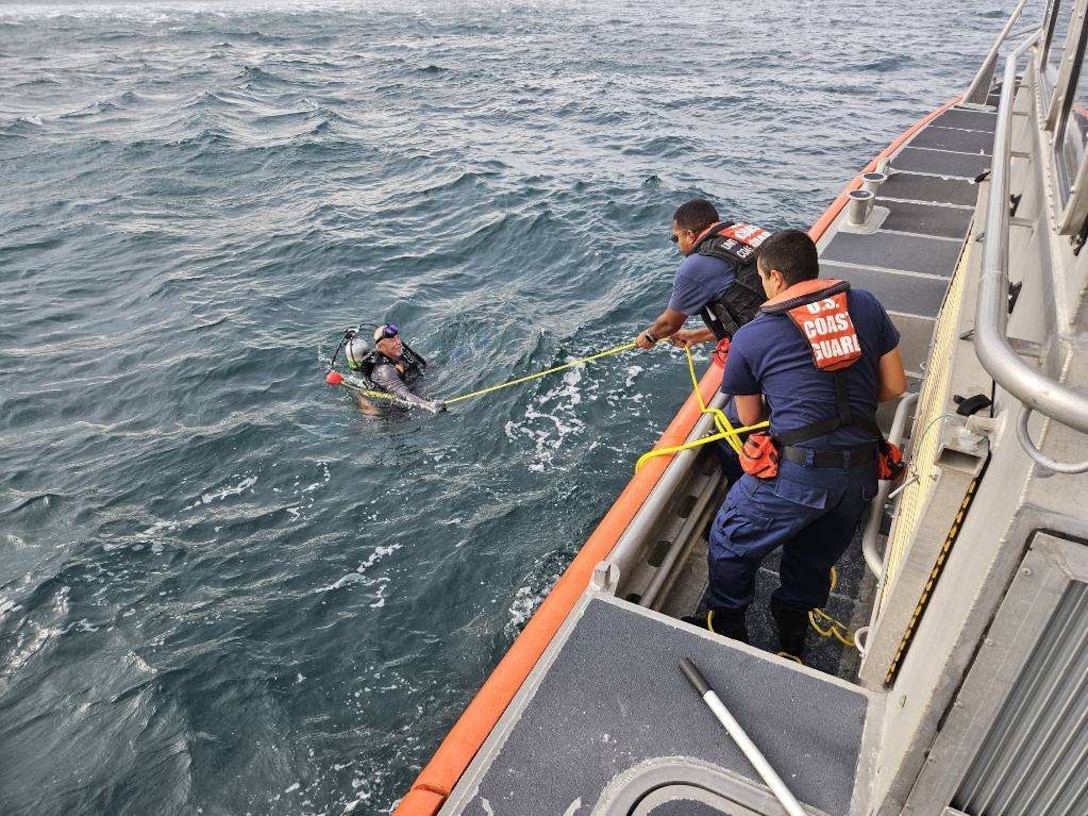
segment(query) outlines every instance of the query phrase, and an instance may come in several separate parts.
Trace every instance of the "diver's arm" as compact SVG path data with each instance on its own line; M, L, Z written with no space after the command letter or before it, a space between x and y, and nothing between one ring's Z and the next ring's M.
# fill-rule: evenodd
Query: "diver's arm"
M419 405L424 405L429 402L413 393L400 377L393 366L388 364L378 364L372 371L371 378L379 388L403 401Z

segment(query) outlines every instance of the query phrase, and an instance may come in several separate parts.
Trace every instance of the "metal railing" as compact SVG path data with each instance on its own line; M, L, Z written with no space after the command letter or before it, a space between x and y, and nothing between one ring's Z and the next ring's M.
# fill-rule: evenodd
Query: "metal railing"
M659 521L662 513L674 497L701 449L691 448L677 453L642 506L619 538L606 560L618 570L618 585L627 579L642 555L647 537ZM687 437L687 442L703 437L710 432L713 419L712 414L703 414ZM722 409L729 396L718 391L709 403L710 407ZM648 599L639 602L646 606L655 599L660 582ZM667 570L661 569L662 579ZM683 542L674 542L674 546L678 546ZM670 564L676 559L669 559Z
M866 522L862 538L862 551L866 565L879 582L884 578L884 556L879 552L877 544L888 498L893 482L884 480L879 482L877 496L870 506L869 516ZM908 393L902 397L896 409L888 436L888 441L896 445L902 446L908 418L919 396L919 393Z
M1012 28L1020 17L1023 10L1027 4L1027 0L1020 0L1003 29L995 41L964 95L963 102L975 104L985 101L988 96L990 81L998 56L1001 45L1008 38Z
M1026 416L1034 410L1082 433L1088 432L1088 395L1068 387L1022 359L1013 349L1007 340L1008 306L1009 172L1010 166L1012 113L1016 90L1016 71L1018 60L1037 42L1040 32L1036 32L1006 57L996 124L985 232L986 237L975 318L975 350L980 362L996 383L1015 397L1028 409L1021 418L1022 427L1018 437L1026 452L1040 465L1056 472L1077 473L1088 471L1088 461L1072 464L1055 462L1040 451L1026 432Z

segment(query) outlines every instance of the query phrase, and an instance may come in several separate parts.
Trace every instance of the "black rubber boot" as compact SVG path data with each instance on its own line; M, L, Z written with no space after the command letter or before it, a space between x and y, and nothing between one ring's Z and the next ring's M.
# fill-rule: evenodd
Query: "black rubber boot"
M799 610L782 604L772 595L770 606L771 614L778 628L781 652L786 655L800 659L804 654L806 637L809 624L809 614L807 610Z
M723 636L738 640L745 643L749 643L749 639L746 624L746 609L719 609L711 610L700 616L686 616L681 620Z

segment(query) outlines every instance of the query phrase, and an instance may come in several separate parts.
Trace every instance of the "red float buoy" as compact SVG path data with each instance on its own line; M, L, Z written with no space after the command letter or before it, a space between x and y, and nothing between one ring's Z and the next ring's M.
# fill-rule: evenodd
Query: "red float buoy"
M339 386L343 381L343 377L338 371L330 371L326 377L326 382L331 386Z

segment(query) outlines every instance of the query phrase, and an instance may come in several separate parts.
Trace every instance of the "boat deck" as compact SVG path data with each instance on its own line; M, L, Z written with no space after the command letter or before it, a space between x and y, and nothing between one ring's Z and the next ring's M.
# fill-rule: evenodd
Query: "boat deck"
M673 809L652 813L719 813L722 802L758 809L765 803L764 792L750 784L759 778L678 669L680 657L692 658L800 800L826 813L847 813L850 807L869 699L862 690L812 671L785 667L781 658L697 630L668 617L610 598L594 598L581 607L579 619L537 688L515 701L516 720L463 801L453 797L441 813L524 815L590 813L607 793L606 801L638 800L658 783L653 770L670 771L670 757L705 763L706 773L689 776L681 788L694 787L717 798L716 808L697 798L672 798ZM698 801L704 811L690 809Z
M866 811L854 783L859 764L866 762L866 727L870 696L842 678L856 676L856 653L831 638L810 637L805 667L775 656L777 637L767 609L767 598L779 581L776 557L765 561L748 621L753 646L746 646L680 622L676 617L692 612L706 585L705 534L701 520L693 534L698 538L668 596L658 604L666 615L591 589L572 613L440 811L444 814L606 814L756 814L781 812L755 773L678 671L679 658L691 657L798 798L814 811L839 816ZM971 224L978 187L975 179L989 168L995 114L982 110L951 107L922 127L880 169L890 176L878 190L870 220L856 228L840 216L818 242L823 277L839 277L880 297L901 333L901 351L914 387L921 381L939 310ZM864 566L859 535L838 567L839 582L825 611L855 628L868 622L867 594L874 585ZM674 502L678 530L700 497L687 495ZM691 489L722 490L721 478L715 484ZM881 412L886 428L891 412ZM656 529L672 529L665 520Z

